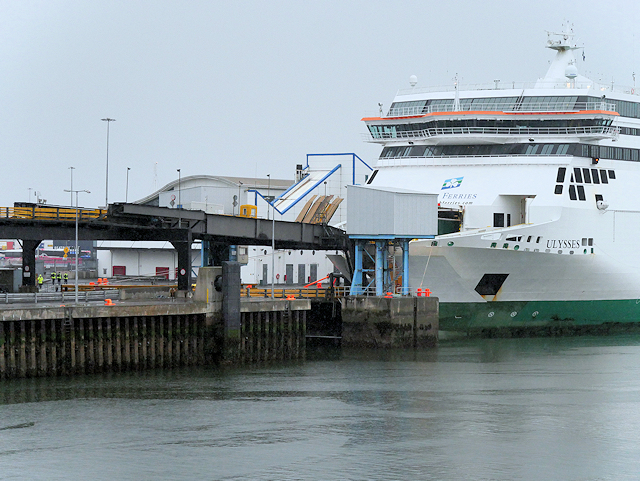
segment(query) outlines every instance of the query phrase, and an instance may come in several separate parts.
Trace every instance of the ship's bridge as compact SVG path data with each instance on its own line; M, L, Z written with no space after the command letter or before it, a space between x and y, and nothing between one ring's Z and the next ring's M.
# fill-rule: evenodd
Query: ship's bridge
M392 142L420 141L425 144L454 143L504 143L528 141L531 137L541 138L547 141L566 141L568 137L581 141L616 140L620 130L612 124L618 114L615 110L615 104L598 99L581 96L522 96L516 97L413 100L393 103L386 116L362 118L369 131L364 140L371 142L385 144Z

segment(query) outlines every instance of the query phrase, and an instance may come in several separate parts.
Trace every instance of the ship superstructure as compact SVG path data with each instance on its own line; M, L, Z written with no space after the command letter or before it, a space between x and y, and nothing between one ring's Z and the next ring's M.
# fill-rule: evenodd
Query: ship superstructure
M636 193L640 180L640 99L633 88L600 85L578 74L573 33L568 25L561 34L549 34L548 47L557 53L545 76L532 85L494 85L485 89L466 89L456 83L451 91L433 91L415 87L398 92L386 115L363 118L369 131L367 141L382 144L382 153L368 183L440 194L439 233L436 239L411 242L411 288L428 287L440 300L442 330L583 326L640 321L640 202Z

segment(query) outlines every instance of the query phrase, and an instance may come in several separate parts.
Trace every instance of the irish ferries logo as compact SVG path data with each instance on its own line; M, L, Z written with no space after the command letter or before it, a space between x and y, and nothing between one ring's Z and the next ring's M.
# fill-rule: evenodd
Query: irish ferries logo
M459 177L457 178L453 178L445 180L441 189L441 190L450 189L456 188L460 186L463 180L463 177Z

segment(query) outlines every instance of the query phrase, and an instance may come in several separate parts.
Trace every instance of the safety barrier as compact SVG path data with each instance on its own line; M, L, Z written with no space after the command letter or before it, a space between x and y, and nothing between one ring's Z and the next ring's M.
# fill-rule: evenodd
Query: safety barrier
M0 207L0 218L19 219L31 219L52 220L75 221L76 217L76 208L69 208L45 206L34 206L25 207ZM107 210L101 209L78 209L77 211L79 220L96 219L105 218L107 214Z

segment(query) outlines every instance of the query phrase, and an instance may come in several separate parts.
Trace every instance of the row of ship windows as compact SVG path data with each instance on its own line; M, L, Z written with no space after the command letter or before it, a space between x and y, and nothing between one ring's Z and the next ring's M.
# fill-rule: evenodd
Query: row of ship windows
M581 243L583 247L589 246L593 246L593 238L582 238ZM513 236L508 238L507 236L506 241L517 242L522 242L523 236ZM527 236L526 241L527 243L531 243L534 236ZM535 243L540 243L542 236L537 236L535 239Z
M585 193L584 186L580 185L575 185L571 184L569 187L569 196L570 200L575 201L577 200L582 201L586 201L586 197ZM563 189L563 185L556 185L554 193L557 194L562 194ZM595 201L597 206L598 201L603 201L603 194L595 194Z
M585 183L591 183L598 184L600 183L607 184L609 179L615 180L616 178L614 170L609 170L593 168L582 168L574 167L570 179L570 183L583 183L583 178ZM560 184L565 181L566 171L566 167L559 167L558 169L556 182Z
M476 145L444 145L430 146L420 145L392 146L384 147L379 158L435 157L448 156L486 156L509 155L567 155L615 160L640 161L640 150L620 147L610 147L586 144L520 144Z
M576 103L601 102L601 97L574 96L556 97L548 96L544 97L525 97L520 101L518 97L460 99L460 110L498 110L507 107L513 110L555 110L562 109L573 110ZM419 110L422 106L422 113L427 113L431 110L435 111L442 110L452 110L454 99L431 99L426 100L392 103L391 112L406 108ZM640 103L606 98L606 103L615 105L615 111L623 117L640 118Z
M569 119L557 120L525 119L512 120L484 119L468 119L464 120L436 120L427 122L411 123L405 123L393 125L368 125L371 135L376 138L382 134L394 134L398 132L417 132L429 129L475 128L506 128L510 129L519 128L561 128L584 127L606 127L611 125L613 121L610 119Z

